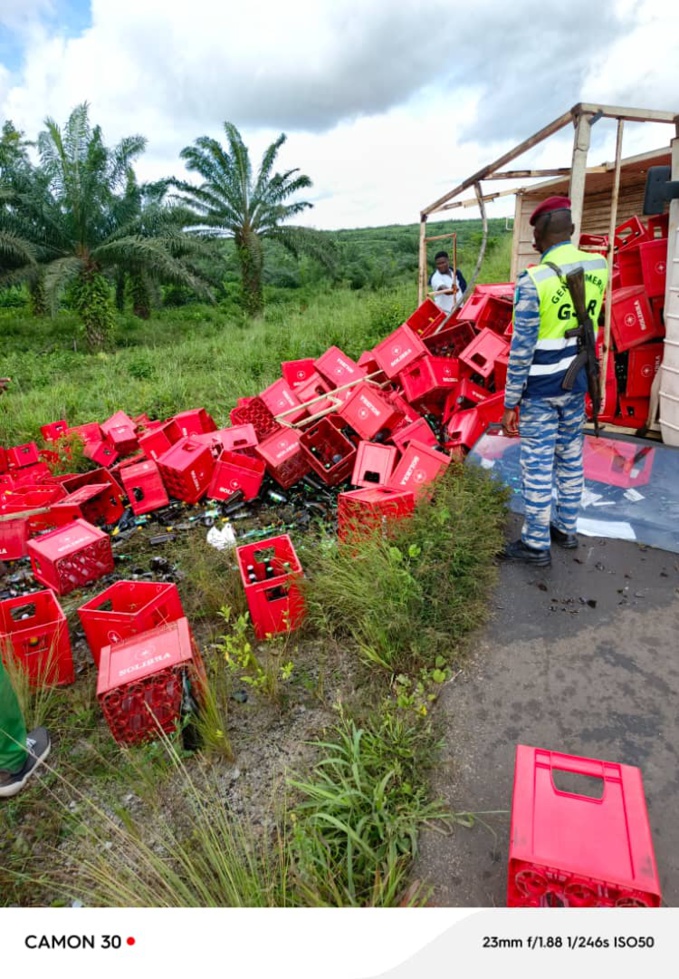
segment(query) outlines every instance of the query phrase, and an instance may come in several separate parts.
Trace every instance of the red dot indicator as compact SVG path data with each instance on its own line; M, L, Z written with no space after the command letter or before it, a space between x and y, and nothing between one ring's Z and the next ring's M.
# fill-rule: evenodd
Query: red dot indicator
M127 945L131 946L135 944L135 938L133 937L128 937L126 941L127 943Z

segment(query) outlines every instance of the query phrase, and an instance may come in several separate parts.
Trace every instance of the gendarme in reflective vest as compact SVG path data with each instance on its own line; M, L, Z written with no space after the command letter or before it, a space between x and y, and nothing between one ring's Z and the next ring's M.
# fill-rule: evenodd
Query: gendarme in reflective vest
M582 251L568 242L549 249L548 260L562 271L564 282L549 265L542 263L526 270L535 285L539 298L540 320L538 338L524 393L525 397L540 398L554 397L565 393L561 386L567 370L578 352L577 338L566 338L565 333L578 325L565 279L567 273L579 267L584 269L587 310L596 331L608 278L607 260L604 256ZM582 368L573 387L574 394L587 390L586 370Z

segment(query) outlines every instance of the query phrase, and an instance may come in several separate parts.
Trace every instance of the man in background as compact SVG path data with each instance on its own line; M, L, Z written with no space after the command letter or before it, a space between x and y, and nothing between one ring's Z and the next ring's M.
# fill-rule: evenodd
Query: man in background
M462 297L467 287L466 281L460 270L456 269L455 279L449 263L449 254L444 251L439 251L434 258L435 270L430 277L429 286L435 292L433 299L437 306L446 313L450 313L461 304Z

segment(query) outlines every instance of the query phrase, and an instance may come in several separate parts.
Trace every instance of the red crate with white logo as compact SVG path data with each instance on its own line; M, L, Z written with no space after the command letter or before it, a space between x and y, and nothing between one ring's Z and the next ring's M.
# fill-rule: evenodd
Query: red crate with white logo
M423 342L409 327L404 324L373 348L373 354L378 365L390 379L396 378L400 372L407 368L420 357L429 352Z
M664 297L666 286L667 238L660 238L640 244L638 248L640 258L644 288L649 299Z
M170 419L158 427L150 431L139 437L138 443L140 448L149 459L156 460L183 437L179 424L174 419Z
M45 441L50 442L56 442L63 438L68 433L68 424L66 420L59 420L40 427L40 431Z
M311 358L304 358L292 361L286 361L281 363L281 370L284 378L293 389L307 381L312 376L315 371L315 361Z
M28 554L29 524L27 517L14 517L4 507L0 507L0 562L19 560Z
M40 462L38 446L34 441L29 443L23 444L7 448L6 452L7 462L9 470L24 468Z
M583 453L584 474L586 479L601 482L611 486L617 486L626 489L646 485L650 480L654 460L655 448L649 445L642 446L619 439L608 439L600 436L598 439L585 439Z
M660 907L661 893L641 773L636 767L517 745L510 828L507 905L513 907Z
M97 697L107 723L115 740L122 744L135 744L173 732L181 722L182 698L185 684L189 683L195 699L200 702L204 683L204 670L200 655L186 618L182 618L102 648L98 672Z
M413 513L415 506L415 493L410 490L395 490L382 486L374 486L347 492L340 493L338 497L338 539L343 542L349 542L373 533L389 525L393 521L401 520Z
M5 664L11 656L25 673L33 687L70 684L75 678L69 633L66 617L52 591L47 589L0 602L0 650Z
M121 455L129 454L138 448L138 441L134 422L124 411L118 411L104 422L100 426L103 433Z
M633 348L628 354L627 377L625 389L625 393L628 398L646 398L650 396L652 384L662 362L664 346L661 342L653 342Z
M437 329L447 316L445 310L440 309L434 301L430 298L426 298L422 304L408 317L405 324L416 334L421 337L427 336Z
M284 416L286 423L293 424L307 416L308 412L285 379L279 379L260 393L260 397L274 416Z
M300 431L293 429L281 427L278 431L257 445L256 451L263 460L269 473L282 488L286 489L293 485L309 472L310 466L307 458L301 447L300 441L301 435Z
M300 626L306 614L306 608L298 583L303 571L289 535L280 535L260 542L236 547L238 563L253 626L257 639L262 640L277 634L292 631Z
M343 434L340 428L344 423L338 416L329 416L320 419L304 431L300 438L300 447L305 454L310 467L329 485L335 485L349 477L353 469L357 451L353 441Z
M429 355L425 355L399 374L399 381L403 388L405 398L412 404L445 396L460 380L460 365L458 359L453 357L436 357Z
M227 500L236 492L241 491L245 500L252 500L258 495L264 476L266 465L264 459L248 456L237 452L225 451L217 461L207 493L208 499Z
M459 356L460 361L468 366L472 372L487 380L493 372L497 358L508 353L509 347L507 340L499 336L488 328L484 328Z
M99 667L101 652L104 646L113 645L123 640L182 618L184 613L176 585L162 582L120 580L78 608L78 615L95 664Z
M295 393L301 402L308 405L308 410L310 416L332 407L336 402L322 396L331 392L331 386L318 372L314 371L314 373L304 382L295 388Z
M352 484L357 487L369 487L375 485L383 485L387 483L398 458L398 449L394 446L389 446L366 441L361 441L358 446L352 477Z
M72 591L100 578L114 570L114 562L109 536L98 528L81 519L77 518L74 522L29 541L28 547L33 573L37 580L56 591L60 595L65 595Z
M337 414L364 439L368 440L373 438L382 429L391 430L400 421L403 416L402 412L384 396L377 386L368 382L360 382L350 393L347 399L339 408Z
M168 505L169 498L157 465L153 460L146 460L121 470L121 479L132 510L135 515L142 515L156 510Z
M253 450L259 442L254 427L250 424L245 424L222 429L212 433L212 437L219 443L223 451L229 451L246 452L246 454L252 454L249 450Z
M214 461L210 447L200 443L196 439L189 436L180 440L156 461L165 487L171 496L188 503L195 503L206 494L214 468Z
M215 421L205 408L197 408L178 413L172 417L179 427L181 432L185 437L193 435L214 432L217 428Z
M263 440L281 427L266 404L258 397L240 398L236 405L230 412L230 420L234 426L252 425L258 439ZM296 392L301 401L300 392Z
M620 351L627 350L646 342L664 336L664 331L659 330L643 286L633 286L612 291L610 299L611 303L611 326L616 348Z
M388 482L388 487L397 490L411 490L418 493L431 483L445 471L451 461L450 456L427 445L413 440L409 444Z
M318 373L331 384L333 388L341 387L345 384L362 379L367 374L365 370L339 348L333 345L324 354L315 361L315 368Z
M420 418L413 422L403 424L396 428L390 437L392 442L402 453L410 441L415 440L421 443L434 447L438 445L439 443L436 435L425 418Z

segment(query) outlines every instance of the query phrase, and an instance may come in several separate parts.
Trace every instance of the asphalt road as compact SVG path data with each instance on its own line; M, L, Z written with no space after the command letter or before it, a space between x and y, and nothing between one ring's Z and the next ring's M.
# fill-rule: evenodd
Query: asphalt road
M445 733L445 744L433 780L433 791L458 812L495 813L481 816L472 829L457 826L449 837L428 830L423 836L413 875L433 886L431 905L461 907L505 906L510 815L516 743L637 766L642 772L664 904L679 907L679 555L622 542L582 537L576 552L553 548L553 568L545 570L503 563L492 603L492 617L480 634L463 672L445 687L436 708Z

